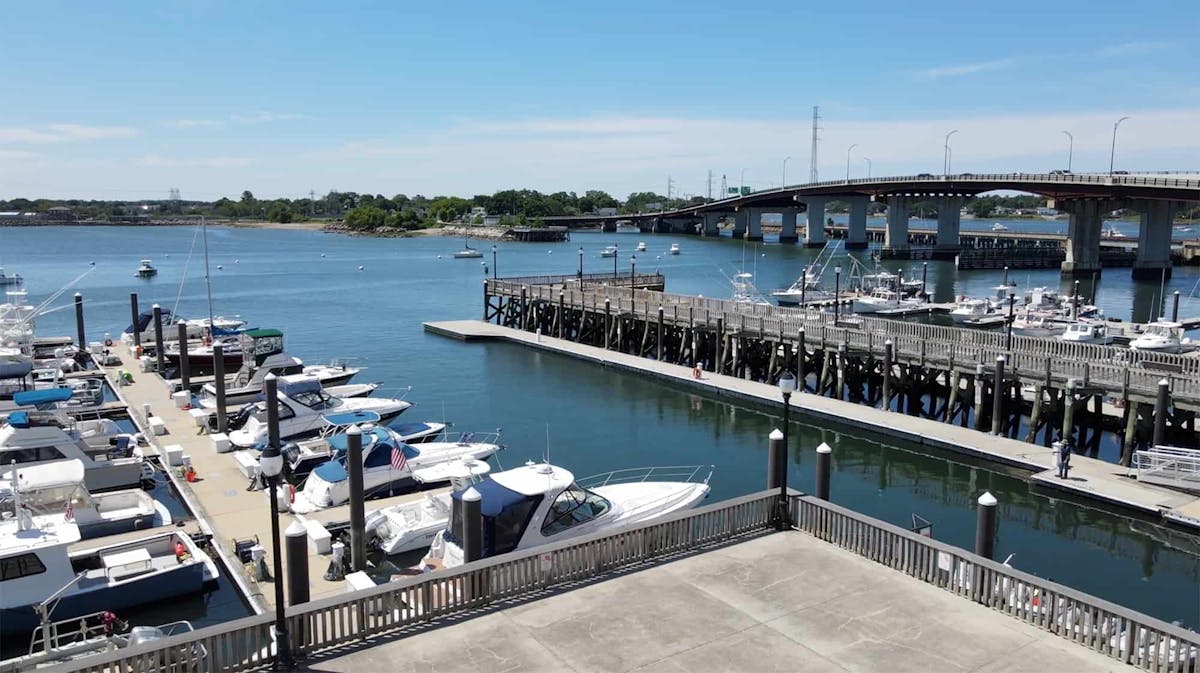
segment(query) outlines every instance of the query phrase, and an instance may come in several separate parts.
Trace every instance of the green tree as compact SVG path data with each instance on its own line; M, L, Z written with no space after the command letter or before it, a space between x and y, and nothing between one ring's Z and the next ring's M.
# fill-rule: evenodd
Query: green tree
M289 223L293 221L294 217L294 213L288 205L282 202L276 201L270 207L267 212L267 219L272 222L285 223Z
M431 217L438 221L446 222L460 219L470 208L470 202L464 199L457 197L437 197L430 204L428 208L428 212Z
M972 201L968 206L968 211L977 218L986 218L990 216L995 207L994 203L989 199L983 198L979 198Z
M344 218L344 223L347 228L360 231L367 231L377 229L383 226L387 223L388 214L384 210L369 206L363 206L354 208L348 211Z

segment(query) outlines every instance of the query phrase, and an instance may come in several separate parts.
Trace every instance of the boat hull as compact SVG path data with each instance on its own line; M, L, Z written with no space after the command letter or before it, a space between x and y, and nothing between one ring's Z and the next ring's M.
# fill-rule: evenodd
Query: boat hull
M262 393L261 387L241 387L243 388L227 389L226 394L226 406L231 407L243 405L258 401ZM319 377L322 386L326 388L347 384L359 370L348 369L343 373L328 377ZM208 397L201 397L200 406L204 408L215 408L215 400Z

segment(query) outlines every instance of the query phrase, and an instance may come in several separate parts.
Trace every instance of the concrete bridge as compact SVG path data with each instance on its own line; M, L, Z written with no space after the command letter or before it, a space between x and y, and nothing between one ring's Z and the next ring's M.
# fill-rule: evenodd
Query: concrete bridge
M848 249L867 248L867 207L871 201L886 203L888 212L883 247L897 253L909 248L909 215L912 202L934 199L938 204L936 248L947 257L959 251L960 211L967 200L981 193L1002 190L1020 191L1046 196L1050 206L1069 215L1065 260L1061 267L1064 275L1088 276L1101 271L1100 255L1103 215L1115 209L1129 208L1142 213L1137 256L1133 269L1134 277L1159 278L1164 270L1170 275L1171 224L1179 205L1200 202L1200 175L1186 174L964 174L950 175L920 175L823 182L783 187L658 213L606 216L548 217L545 223L570 226L588 224L615 227L617 221L649 222L656 232L685 231L717 236L721 221L732 218L734 237L762 241L762 214L777 213L782 217L781 243L798 243L797 215L805 212L807 223L805 246L822 246L825 242L826 203L834 200L849 203L849 231L845 242Z

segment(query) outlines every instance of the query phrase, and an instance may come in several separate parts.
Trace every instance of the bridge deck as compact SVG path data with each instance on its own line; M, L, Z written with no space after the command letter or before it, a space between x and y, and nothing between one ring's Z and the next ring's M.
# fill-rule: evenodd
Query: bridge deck
M1040 446L939 422L873 408L817 395L801 394L792 396L792 406L813 418L885 433L891 436L1028 470L1039 485L1063 490L1085 498L1102 500L1157 516L1163 512L1190 506L1200 508L1200 498L1168 489L1137 482L1127 476L1128 470L1118 465L1080 455L1072 456L1070 480L1056 479L1052 452ZM498 339L545 350L664 380L676 385L718 396L727 396L774 407L780 404L778 389L772 385L706 372L700 380L692 378L692 370L686 367L545 336L474 320L424 323L429 332L466 340Z
M1123 669L1124 665L1038 629L801 533L768 535L523 604L509 605L461 622L399 638L369 642L369 646L309 663L315 671L367 673L403 670L475 671L640 671L645 673L683 671L1028 671L1091 672Z

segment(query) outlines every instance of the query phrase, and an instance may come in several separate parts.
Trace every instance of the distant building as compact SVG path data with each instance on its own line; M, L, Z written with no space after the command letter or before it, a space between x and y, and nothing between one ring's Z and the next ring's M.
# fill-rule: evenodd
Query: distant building
M160 209L160 205L156 204L142 204L137 207L138 212L146 213L158 211Z
M500 225L501 216L497 215L484 215L483 220L483 225L490 227L495 227Z
M645 204L644 208L644 212L650 212L659 211L663 210L663 203L654 202Z
M53 221L73 221L77 218L71 208L60 206L49 208L46 213L46 219Z
M1043 216L1055 216L1059 213L1056 209L1045 207L1040 207L1036 209L1036 214Z
M603 208L597 208L594 213L599 216L613 216L617 215L618 209L614 207L607 207Z
M466 218L469 220L474 220L474 218L479 217L481 218L486 217L487 213L486 208L479 206L475 206L467 213Z

